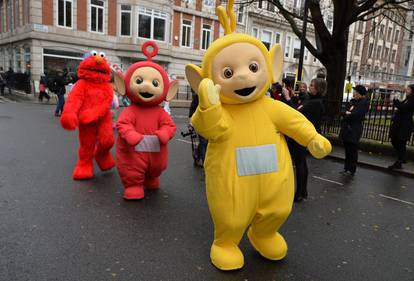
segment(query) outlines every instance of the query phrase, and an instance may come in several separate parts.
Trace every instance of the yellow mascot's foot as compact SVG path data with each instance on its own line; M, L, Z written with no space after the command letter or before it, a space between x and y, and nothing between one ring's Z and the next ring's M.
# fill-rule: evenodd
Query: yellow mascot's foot
M287 244L283 236L278 233L270 237L264 238L259 238L254 236L250 228L247 235L250 241L254 248L264 257L271 260L281 260L286 256L287 252Z
M234 244L222 245L217 245L213 243L210 254L211 260L214 266L221 270L234 270L242 268L244 264L244 257L238 246Z

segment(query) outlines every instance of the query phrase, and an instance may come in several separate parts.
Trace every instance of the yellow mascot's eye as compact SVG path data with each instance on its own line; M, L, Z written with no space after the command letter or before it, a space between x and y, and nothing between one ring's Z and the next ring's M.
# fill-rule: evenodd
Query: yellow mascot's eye
M249 66L250 71L253 71L251 72L256 73L258 71L259 67L257 63L251 63Z
M224 77L228 79L232 77L233 75L233 70L230 68L228 67L224 69L223 73Z

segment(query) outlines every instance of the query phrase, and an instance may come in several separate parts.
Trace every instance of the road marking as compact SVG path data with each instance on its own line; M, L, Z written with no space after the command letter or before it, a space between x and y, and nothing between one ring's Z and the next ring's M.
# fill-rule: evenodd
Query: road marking
M379 196L384 198L396 201L407 204L412 205L414 205L414 203L407 201L392 197L381 194L379 194Z
M345 184L338 182L327 179L321 177L315 176L312 177L314 178L325 181L336 184L342 186Z
M191 143L193 142L182 139L175 139L178 141L185 142L183 143L193 144Z

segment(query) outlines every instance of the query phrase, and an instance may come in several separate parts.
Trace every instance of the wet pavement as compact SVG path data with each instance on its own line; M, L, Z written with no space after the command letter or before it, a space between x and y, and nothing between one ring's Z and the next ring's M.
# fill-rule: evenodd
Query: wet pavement
M146 198L139 202L127 202L122 199L122 186L116 170L104 173L97 172L94 180L75 182L70 178L76 159L77 133L63 131L53 113L53 106L6 102L0 104L0 280L238 280L404 280L414 280L414 179L361 167L353 178L341 176L342 163L331 159L310 161L309 200L294 205L293 212L281 230L289 245L288 256L281 262L267 261L254 251L245 238L240 245L245 256L245 268L234 272L219 272L209 262L209 251L213 230L206 202L202 170L193 167L189 139L182 139L179 132L186 129L188 111L173 109L173 116L178 126L176 138L171 141L169 169L162 175L160 191L147 193Z

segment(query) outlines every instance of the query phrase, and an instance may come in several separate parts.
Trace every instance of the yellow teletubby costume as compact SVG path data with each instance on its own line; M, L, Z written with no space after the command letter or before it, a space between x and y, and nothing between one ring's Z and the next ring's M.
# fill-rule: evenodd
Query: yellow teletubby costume
M202 62L202 68L192 65L186 65L186 76L191 86L199 94L199 106L191 119L196 131L209 141L205 163L206 184L208 204L215 227L214 240L211 249L211 259L213 264L221 270L231 270L241 268L245 261L238 245L249 224L248 238L256 250L263 256L272 260L279 260L285 257L288 245L278 231L291 212L294 194L294 178L291 160L284 135L289 136L302 145L307 147L314 157L321 158L330 153L331 147L329 141L317 133L314 127L302 114L288 106L264 96L271 82L278 81L282 70L283 59L280 45L276 44L270 51L257 39L249 35L234 33L236 21L233 9L234 0L230 0L226 9L218 6L217 11L220 22L225 31L225 36L216 40L207 50Z

